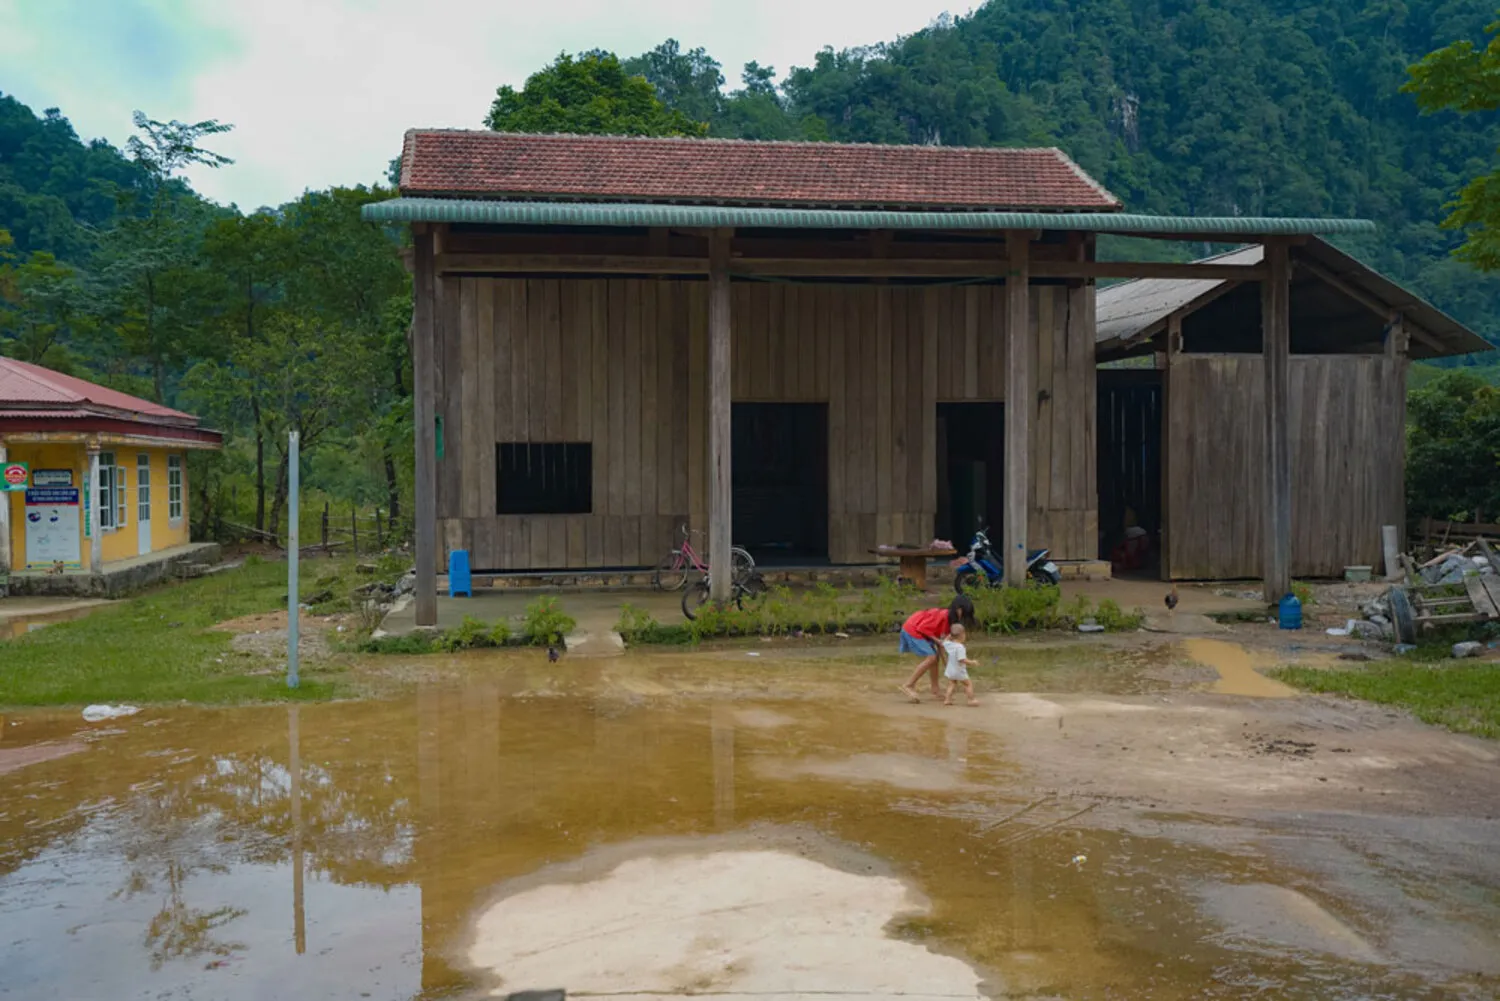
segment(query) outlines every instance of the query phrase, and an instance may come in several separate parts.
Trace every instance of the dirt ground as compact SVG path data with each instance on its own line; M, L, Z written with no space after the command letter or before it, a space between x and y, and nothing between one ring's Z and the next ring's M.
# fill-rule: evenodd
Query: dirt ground
M553 663L532 649L347 661L347 670L392 680L384 698L295 707L160 708L91 728L61 714L23 713L0 720L0 844L0 966L21 996L300 997L476 998L541 987L641 999L703 994L746 1000L835 992L870 998L1071 998L1493 999L1500 988L1500 745L1439 730L1371 704L1299 694L1264 673L1286 663L1351 669L1382 648L1313 628L1291 634L1259 622L1218 623L1196 608L1154 611L1143 632L972 640L978 708L906 701L895 688L913 664L888 641L812 637L641 651L588 643ZM225 622L236 642L285 648L285 614ZM1319 594L1316 616L1345 617L1368 592L1339 585ZM303 619L307 641L327 640L344 621ZM1252 608L1254 598L1199 596Z

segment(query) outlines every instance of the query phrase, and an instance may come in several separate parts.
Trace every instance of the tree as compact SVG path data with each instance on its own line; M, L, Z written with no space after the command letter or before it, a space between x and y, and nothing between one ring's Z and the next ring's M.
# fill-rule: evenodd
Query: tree
M1467 371L1450 371L1408 395L1407 517L1414 519L1428 516L1444 520L1457 517L1466 520L1479 512L1489 516L1500 512L1500 389Z
M530 77L520 92L507 85L499 88L486 121L487 127L500 131L651 136L700 136L706 133L706 126L663 104L650 83L642 77L629 75L612 53L592 51L574 57L562 52L554 63Z
M694 122L711 122L719 111L722 99L720 89L724 82L720 64L701 47L684 52L676 38L668 40L646 53L623 62L622 67L627 74L642 77L655 88L656 96L668 107L681 112Z
M1431 53L1409 69L1411 78L1402 90L1414 94L1424 115L1449 110L1464 114L1493 112L1500 108L1500 21L1486 27L1490 40L1482 50L1465 38ZM1500 168L1471 180L1460 192L1443 226L1464 231L1468 238L1455 254L1482 271L1500 271Z

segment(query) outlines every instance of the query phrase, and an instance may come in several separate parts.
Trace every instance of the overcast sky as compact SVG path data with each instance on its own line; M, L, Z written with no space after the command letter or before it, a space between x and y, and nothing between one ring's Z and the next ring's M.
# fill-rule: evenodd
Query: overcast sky
M775 67L779 78L793 65L807 65L824 45L842 48L882 41L921 29L943 12L967 13L970 0L0 0L0 88L36 110L58 106L83 138L103 137L122 147L136 108L159 120L217 118L236 127L211 145L237 162L218 171L201 170L189 176L200 193L245 209L288 201L306 189L380 180L410 126L480 127L497 85L517 85L561 52L601 47L629 57L674 36L687 48L702 46L723 65L728 88L738 85L741 65L752 59Z

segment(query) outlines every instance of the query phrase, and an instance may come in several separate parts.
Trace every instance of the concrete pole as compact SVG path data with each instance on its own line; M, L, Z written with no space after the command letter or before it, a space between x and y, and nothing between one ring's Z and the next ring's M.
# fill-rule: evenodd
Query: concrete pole
M1007 260L1005 295L1006 334L1007 338L1004 459L1005 465L1004 488L1005 512L1002 553L1006 586L1021 586L1026 580L1027 545L1030 487L1030 416L1034 405L1033 374L1031 370L1032 346L1029 311L1029 232L1009 230L1006 234ZM950 364L952 359L939 359L940 364Z
M100 501L101 487L100 446L96 441L87 445L88 463L87 491L89 500L90 572L96 574L102 573L103 566L102 545L102 513Z
M300 546L299 516L300 500L300 433L292 430L289 434L288 459L288 538L287 549L288 571L288 688L295 689L299 684L300 599L299 594Z
M8 575L12 567L11 533L10 529L11 497L8 491L0 501L0 575ZM8 462L8 451L5 442L0 439L0 466ZM0 590L0 596L5 596L5 592Z

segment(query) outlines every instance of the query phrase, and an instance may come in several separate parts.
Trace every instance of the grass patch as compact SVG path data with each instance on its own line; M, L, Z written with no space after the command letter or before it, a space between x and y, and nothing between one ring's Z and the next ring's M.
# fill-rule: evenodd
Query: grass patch
M1282 668L1271 673L1284 682L1309 691L1350 696L1385 705L1403 707L1423 721L1468 734L1500 740L1500 667L1492 663L1451 662L1438 668L1410 660L1374 663L1357 670L1324 670L1299 667Z
M231 635L208 627L241 616L271 612L285 606L286 564L250 560L242 567L187 582L165 585L135 598L98 608L79 620L58 623L9 641L0 641L0 706L68 705L104 702L154 703L184 701L213 704L292 699L320 699L342 694L338 682L313 665L306 665L298 691L287 690L283 674L252 674L270 665L260 658L231 650ZM349 589L370 578L355 576L352 563L307 563L298 593L304 600L321 592L333 592L347 609Z

